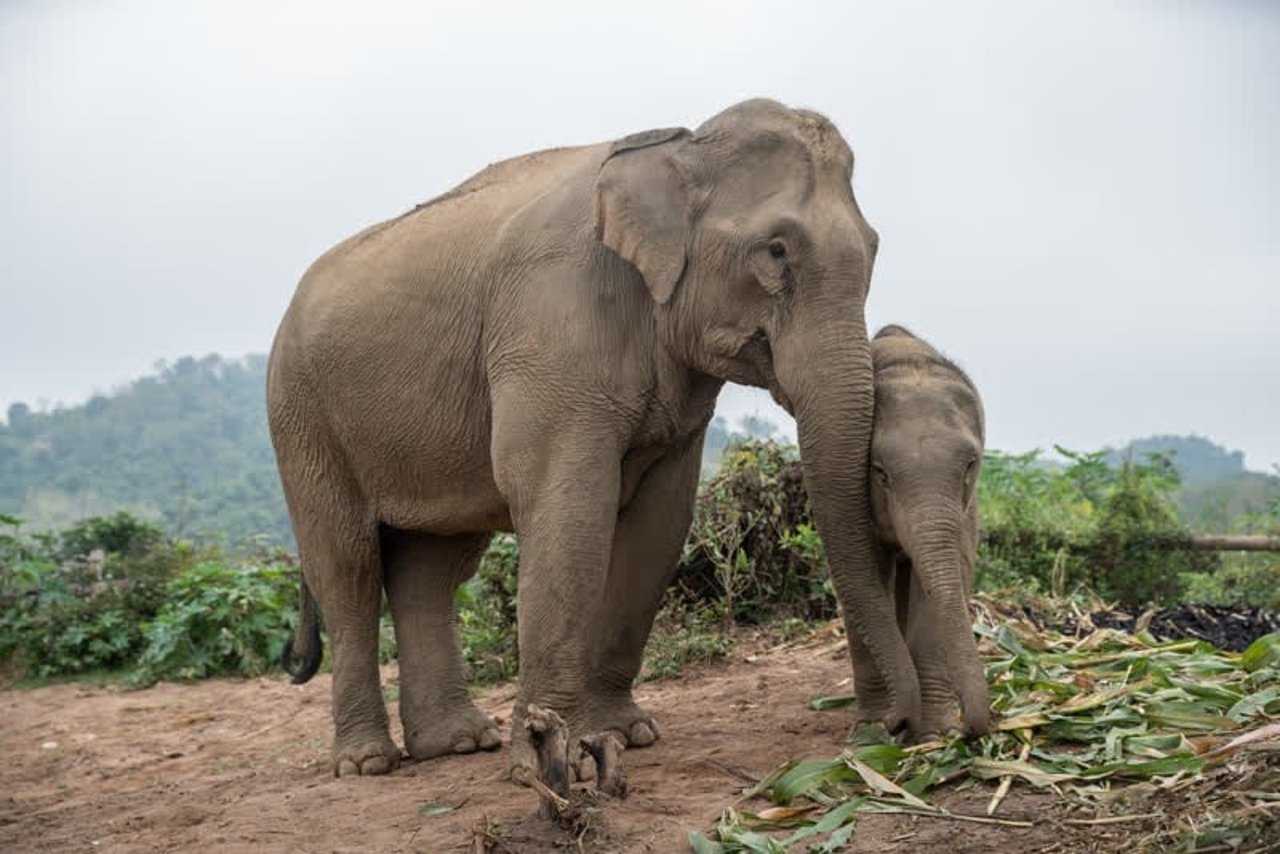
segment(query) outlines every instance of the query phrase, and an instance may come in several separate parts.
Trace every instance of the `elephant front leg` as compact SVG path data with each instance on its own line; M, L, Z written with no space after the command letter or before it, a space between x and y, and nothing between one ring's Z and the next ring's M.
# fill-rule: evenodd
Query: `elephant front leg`
M701 458L702 436L700 432L650 467L628 505L619 513L601 605L591 621L591 644L596 653L591 679L587 685L586 727L589 732L615 732L627 747L645 747L657 741L660 732L652 716L635 704L631 688L642 666L644 649L663 596L673 576L691 524Z
M909 573L906 609L907 613L906 638L919 678L921 689L921 737L926 738L943 734L956 727L958 721L952 707L954 692L948 668L945 644L944 620L930 606L918 576L914 571Z
M590 616L600 599L617 517L619 481L618 456L608 448L584 453L579 444L562 437L564 452L544 468L537 484L516 485L511 503L520 549L517 601L520 683L512 718L511 771L516 780L526 781L537 765L525 724L528 707L535 704L561 714L575 737L585 733L584 723L588 715L588 684L593 656L589 650Z

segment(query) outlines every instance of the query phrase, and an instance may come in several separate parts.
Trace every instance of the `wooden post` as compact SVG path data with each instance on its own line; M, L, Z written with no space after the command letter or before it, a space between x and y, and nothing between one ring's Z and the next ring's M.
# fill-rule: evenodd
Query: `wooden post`
M607 732L581 738L580 744L593 758L596 768L596 790L613 798L625 798L627 793L627 781L621 765L621 756L624 746L615 735Z
M1274 537L1255 535L1194 535L1188 539L1187 546L1190 550L1211 551L1280 551L1280 537Z
M569 805L570 785L568 759L568 730L562 718L552 710L532 704L528 708L525 724L535 748L538 767L536 777L530 782L540 795L538 815L541 819L557 820Z

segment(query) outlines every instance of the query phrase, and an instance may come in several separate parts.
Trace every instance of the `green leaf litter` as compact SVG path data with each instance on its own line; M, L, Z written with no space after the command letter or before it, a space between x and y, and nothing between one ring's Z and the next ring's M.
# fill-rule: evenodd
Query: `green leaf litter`
M860 816L870 813L903 813L999 824L1026 825L996 817L957 815L929 802L929 794L941 785L969 781L1001 781L998 789L1020 786L1045 788L1080 801L1101 804L1117 790L1135 783L1192 785L1212 769L1265 742L1273 752L1280 734L1280 680L1280 635L1265 635L1242 653L1223 652L1195 639L1160 644L1147 634L1129 635L1103 628L1080 640L1040 630L1015 616L997 621L987 615L974 626L981 639L996 718L992 733L972 743L953 737L910 747L899 746L880 728L861 728L845 751L834 758L791 760L744 793L738 808L727 810L709 835L691 833L690 846L700 854L732 854L739 852L840 851L848 844ZM852 701L848 696L814 698L808 705L815 710L840 709ZM1260 791L1235 795L1269 809L1271 775ZM762 800L775 806L747 812L744 805ZM988 810L995 813L1004 793L998 790Z

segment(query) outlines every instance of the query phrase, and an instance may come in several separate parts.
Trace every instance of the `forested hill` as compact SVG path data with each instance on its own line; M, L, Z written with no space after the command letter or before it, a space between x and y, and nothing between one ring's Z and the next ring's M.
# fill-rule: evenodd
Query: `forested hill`
M201 358L184 357L112 394L95 396L85 404L39 413L19 402L9 407L7 424L0 424L0 515L18 516L29 530L61 528L89 516L104 515L123 509L162 523L177 535L222 541L232 547L254 541L291 546L292 537L271 449L265 414L265 355L234 360L212 355ZM703 466L713 468L726 445L738 437L775 435L776 426L760 418L745 418L741 430L734 430L720 417L708 429Z
M1126 459L1140 460L1148 453L1159 453L1168 456L1174 463L1184 484L1198 485L1246 474L1243 452L1231 451L1203 437L1159 435L1133 440L1121 449L1108 449L1106 457L1109 464L1115 465Z
M184 357L110 395L97 395L82 405L39 413L18 402L9 407L7 425L0 426L0 513L18 516L32 529L59 527L88 516L129 509L145 517L162 521L171 531L184 536L224 537L234 543L259 534L278 544L291 540L265 419L265 355L232 360L212 355L201 358Z
M1197 530L1215 532L1227 531L1242 515L1263 513L1280 499L1280 477L1246 469L1242 452L1229 450L1203 437L1159 435L1135 440L1120 449L1108 449L1105 458L1113 466L1127 459L1138 461L1148 454L1157 453L1167 456L1178 471L1182 485L1177 495L1182 517Z
M175 534L242 544L256 537L275 544L291 545L291 537L266 426L264 398L266 356L251 356L237 361L212 355L200 359L184 357L110 395L99 395L81 405L34 413L21 402L9 407L7 424L0 424L0 513L23 519L30 530L63 527L85 517L126 509L164 524ZM1222 531L1242 513L1263 512L1280 496L1280 478L1245 470L1242 456L1200 437L1157 436L1134 441L1123 449L1107 451L1111 463L1156 451L1169 454L1185 482L1179 497L1187 522L1204 531ZM713 469L726 445L736 437L775 435L776 425L748 417L734 428L718 417L708 430L703 468Z

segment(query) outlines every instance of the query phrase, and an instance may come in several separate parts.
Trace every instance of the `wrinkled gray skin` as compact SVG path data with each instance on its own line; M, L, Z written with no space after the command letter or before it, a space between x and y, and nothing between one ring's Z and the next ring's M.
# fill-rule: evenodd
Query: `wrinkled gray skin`
M970 378L928 344L900 326L887 326L872 341L876 401L873 432L870 491L874 519L882 550L882 579L894 597L901 632L905 637L918 673L921 691L921 725L923 734L943 733L955 727L950 702L958 696L961 709L961 732L970 737L987 732L989 719L988 689L971 625L968 601L973 582L978 526L976 488L984 447L984 418L981 400ZM861 719L878 719L890 701L887 686L860 640L854 637L855 685Z
M304 586L315 598L333 644L334 769L338 774L383 774L399 763L379 688L376 626L384 588L393 614L401 667L400 706L407 752L415 758L498 747L499 731L468 699L456 625L454 590L473 573L491 532L515 529L520 545L518 592L520 681L512 729L512 770L522 777L534 762L522 722L529 702L557 710L577 735L614 730L632 747L654 742L658 728L630 694L650 627L690 526L704 431L725 380L764 387L796 418L805 475L849 628L889 680L882 716L890 728L918 728L919 686L906 644L894 627L893 605L879 581L866 484L873 400L871 362L863 311L878 240L851 193L852 153L834 126L819 115L759 99L734 106L697 128L650 131L609 143L539 152L492 165L449 193L346 240L306 272L279 329L268 370L269 423L300 553ZM302 628L285 658L297 681L308 679L320 659L314 607L305 595Z

